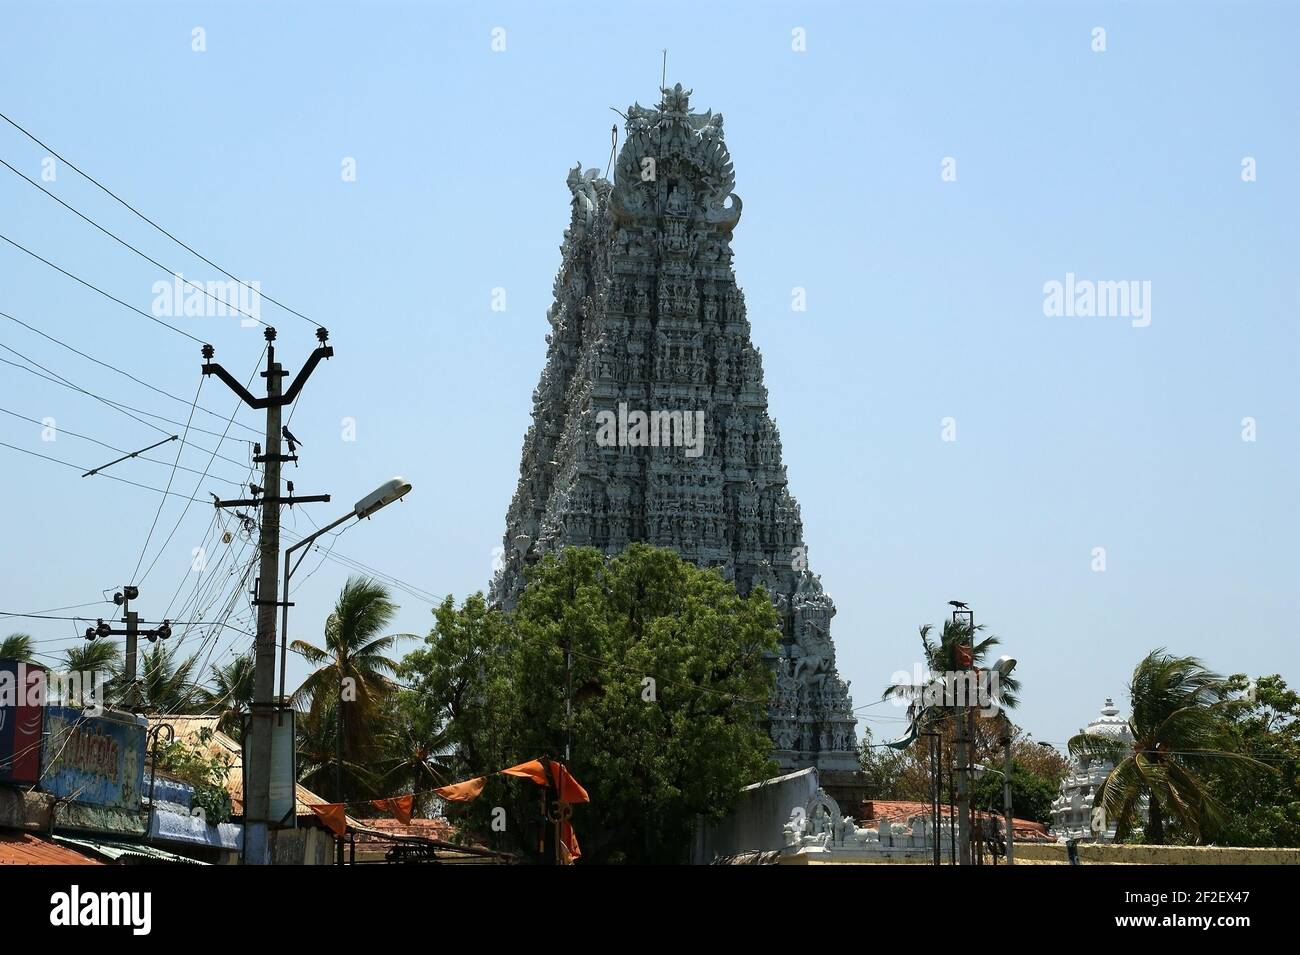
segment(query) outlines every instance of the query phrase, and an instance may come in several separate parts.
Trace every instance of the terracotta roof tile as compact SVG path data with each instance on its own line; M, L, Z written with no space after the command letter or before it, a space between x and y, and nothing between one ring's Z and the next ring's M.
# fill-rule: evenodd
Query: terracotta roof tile
M0 832L0 866L7 865L103 865L101 861L64 846L57 845L39 836L22 832Z
M929 805L923 802L911 801L881 800L877 799L863 802L859 807L859 813L854 820L864 824L871 821L886 820L893 822L904 822L912 816L927 815L931 812ZM1044 824L1019 818L1013 818L1013 828L1017 839L1024 841L1054 841L1048 833ZM940 820L946 820L950 814L949 806L945 803L939 806ZM976 814L982 818L989 818L992 814L982 811Z

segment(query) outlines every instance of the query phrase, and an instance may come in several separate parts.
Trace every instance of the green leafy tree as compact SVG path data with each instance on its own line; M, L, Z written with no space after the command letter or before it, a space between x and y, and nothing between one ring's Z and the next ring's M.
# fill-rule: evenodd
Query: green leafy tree
M1148 820L1144 828L1144 842L1165 845L1171 835L1171 822L1193 842L1213 840L1226 823L1225 809L1206 784L1212 774L1228 771L1269 771L1267 764L1232 750L1226 705L1231 699L1232 686L1194 657L1170 655L1162 648L1151 651L1136 667L1130 683L1132 745L1127 745L1110 737L1083 733L1069 740L1070 752L1080 758L1111 761L1114 765L1097 794L1109 820L1116 824L1118 841L1128 838L1140 819L1141 808L1145 802Z
M335 741L341 747L343 790L331 776L327 789L338 801L354 793L373 794L374 769L359 774L357 767L371 766L378 751L378 739L383 709L395 691L390 678L397 664L387 656L405 635L382 635L398 609L385 586L365 577L349 577L325 626L323 648L298 639L290 647L315 668L294 694L294 705L307 710L321 733L325 732L322 722L326 708L335 716Z
M1013 759L1011 777L1013 814L1017 818L1049 824L1051 820L1051 805L1058 795L1059 780L1055 782L1031 771ZM1000 763L997 772L987 771L980 775L975 785L973 797L974 805L981 810L1001 814L1003 807L1003 779Z
M202 747L211 737L211 729L206 729L200 732L198 747L192 747L179 740L166 741L157 749L156 760L159 773L190 784L194 789L192 806L203 811L205 821L210 825L230 821L232 806L227 786L227 778L231 768L230 758L222 754L209 754Z
M1227 686L1234 696L1223 706L1226 723L1224 747L1271 765L1277 775L1260 786L1260 774L1251 767L1242 768L1230 762L1212 765L1207 773L1210 793L1223 807L1224 821L1216 837L1221 844L1260 847L1300 847L1300 696L1277 674L1251 681L1241 674L1230 677Z
M763 725L774 674L768 661L778 646L777 618L767 595L760 588L743 600L717 572L698 568L669 551L637 543L610 561L593 548L567 548L534 567L527 587L511 615L488 607L478 595L457 609L449 598L436 612L436 623L424 647L406 657L401 673L441 721L465 775L483 775L542 755L563 759L566 745L571 746L570 769L592 797L574 812L585 860L601 862L677 862L686 858L696 818L718 819L730 809L741 787L776 773ZM465 825L504 848L535 853L540 829L538 788L510 777L490 776L483 797L462 809ZM492 832L491 807L504 806L508 821L505 832Z

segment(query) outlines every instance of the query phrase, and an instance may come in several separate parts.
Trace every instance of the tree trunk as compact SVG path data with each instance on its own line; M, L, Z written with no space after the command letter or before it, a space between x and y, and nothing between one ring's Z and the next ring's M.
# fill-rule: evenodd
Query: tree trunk
M1163 845L1165 838L1163 815L1159 804L1153 793L1148 793L1148 824L1145 831L1146 843L1154 845Z

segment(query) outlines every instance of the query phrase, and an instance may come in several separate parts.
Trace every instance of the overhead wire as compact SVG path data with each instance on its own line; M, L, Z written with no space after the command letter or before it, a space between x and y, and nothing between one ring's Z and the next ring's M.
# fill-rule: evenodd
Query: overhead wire
M7 123L45 151L127 209L138 218L207 264L241 285L248 285L244 281L202 254L157 223L99 181L45 143L24 127L6 114L0 112L0 119ZM259 292L261 297L289 313L315 325L312 319L263 292Z

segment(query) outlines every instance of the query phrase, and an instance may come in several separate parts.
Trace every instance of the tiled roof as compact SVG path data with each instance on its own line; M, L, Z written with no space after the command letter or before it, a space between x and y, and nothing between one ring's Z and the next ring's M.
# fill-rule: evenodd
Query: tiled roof
M863 824L873 821L885 820L904 823L912 816L928 816L932 810L928 804L915 801L876 800L864 801L859 808L859 814L854 820ZM1045 824L1013 817L1013 828L1017 841L1056 841L1048 834ZM946 820L951 812L947 803L942 803L939 807L940 820ZM981 811L976 814L981 818L993 818L994 814Z
M448 820L440 818L436 819L413 818L405 825L393 818L372 818L359 821L360 824L371 830L377 830L385 835L401 837L415 837L449 842L457 830ZM377 838L363 831L358 834L358 842L369 841Z
M9 865L103 865L103 862L68 847L57 845L46 839L29 833L17 832L0 832L0 866Z

